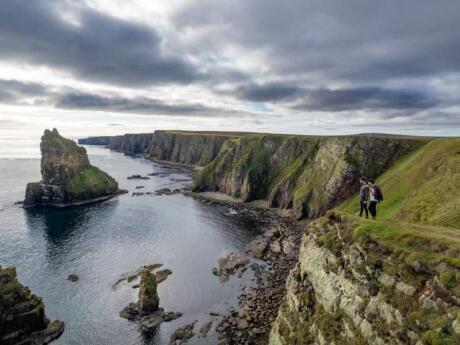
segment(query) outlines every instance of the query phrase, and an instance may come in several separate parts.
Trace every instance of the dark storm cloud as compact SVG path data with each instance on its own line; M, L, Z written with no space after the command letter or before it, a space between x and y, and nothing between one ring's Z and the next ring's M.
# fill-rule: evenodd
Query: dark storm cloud
M251 84L239 86L234 90L228 93L232 94L236 97L245 100L256 102L272 102L283 101L291 99L299 96L303 91L299 86L280 83L254 84L252 82Z
M40 0L29 1L23 0L0 0L0 59L15 62L24 62L58 68L69 71L79 78L118 85L138 86L165 83L189 83L201 77L195 67L184 58L166 55L161 48L162 38L153 28L115 18L82 6L68 8L56 7L63 2ZM78 25L66 20L60 13L72 10Z
M92 110L147 114L172 114L176 115L199 114L204 114L208 112L209 108L199 105L184 105L178 104L170 105L162 101L154 99L141 97L135 98L113 97L107 97L94 94L82 93L67 93L56 97L56 107L69 109Z
M440 104L440 100L425 92L414 90L392 90L374 87L367 88L345 89L334 90L324 89L313 90L306 92L306 100L294 107L303 110L337 112L351 110L361 110L365 109L372 110L393 109L414 111L432 108Z
M145 97L126 98L119 96L115 96L109 97L97 94L74 92L67 92L59 95L55 95L53 102L55 107L65 109L108 111L122 113L130 113L150 115L166 115L189 116L214 116L218 115L222 117L243 116L254 116L254 114L247 112L226 110L199 104L182 103L176 102L172 104L157 99Z
M0 101L6 103L15 103L19 102L25 98L32 97L43 96L48 94L49 90L44 86L40 84L36 83L30 83L22 82L14 80L0 80Z
M179 29L209 27L209 32L199 44L215 49L232 43L244 49L263 51L267 53L270 72L279 76L293 75L297 76L314 74L322 82L342 80L347 81L373 81L377 83L394 78L431 76L435 74L460 70L460 23L458 16L460 9L460 1L445 1L441 3L429 0L389 1L339 0L293 0L286 2L276 0L230 1L200 0L187 5L175 15L175 23Z

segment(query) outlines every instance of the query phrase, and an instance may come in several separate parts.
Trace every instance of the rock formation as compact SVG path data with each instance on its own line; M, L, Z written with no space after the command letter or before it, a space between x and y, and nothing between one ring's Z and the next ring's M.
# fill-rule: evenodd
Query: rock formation
M137 303L131 303L120 312L120 316L132 321L139 320L140 322L140 328L142 332L148 334L152 332L162 323L171 321L182 316L182 313L174 312L164 312L163 308L159 308L159 298L157 290L157 282L156 275L152 271L151 267L144 267L140 274L141 276L141 280L139 288L139 299ZM171 272L169 271L163 274L169 275Z
M41 298L31 293L30 289L24 286L17 281L15 267L5 268L0 267L0 344L5 345L30 344L36 345L47 344L61 335L64 329L64 323L58 320L50 322L45 314L45 308Z
M40 182L28 183L23 207L46 206L63 207L88 203L107 199L115 195L118 191L118 184L114 179L104 172L90 164L86 151L83 147L80 147L73 141L60 136L57 130L53 129L52 131L45 130L40 146L42 156L41 161L41 169L42 179Z

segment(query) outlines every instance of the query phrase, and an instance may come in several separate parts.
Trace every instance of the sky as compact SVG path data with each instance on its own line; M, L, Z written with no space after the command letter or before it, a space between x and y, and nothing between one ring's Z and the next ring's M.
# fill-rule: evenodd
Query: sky
M373 1L363 0L234 0L230 1L210 0L0 0L0 137L14 140L19 137L37 136L44 128L58 127L71 137L142 132L151 132L156 129L225 130L305 134L324 134L385 133L443 136L460 136L460 1L404 0Z

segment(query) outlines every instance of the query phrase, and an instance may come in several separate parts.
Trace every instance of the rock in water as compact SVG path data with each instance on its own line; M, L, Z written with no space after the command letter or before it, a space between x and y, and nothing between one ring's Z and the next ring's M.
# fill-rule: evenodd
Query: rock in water
M82 204L104 200L109 198L118 193L118 184L111 176L90 164L85 148L79 146L73 141L60 136L57 130L53 129L52 131L46 129L42 137L40 147L42 156L41 163L42 182L28 183L23 207L45 206L62 207Z
M139 294L139 310L142 314L146 314L151 313L159 309L159 299L157 291L157 284L155 276L152 272L145 268L141 273L141 280Z
M64 329L64 323L58 320L50 322L45 314L44 305L41 298L31 293L30 289L24 286L17 281L15 267L5 268L0 268L0 344L4 345L23 344L30 344L39 345L46 344L59 337L62 333Z

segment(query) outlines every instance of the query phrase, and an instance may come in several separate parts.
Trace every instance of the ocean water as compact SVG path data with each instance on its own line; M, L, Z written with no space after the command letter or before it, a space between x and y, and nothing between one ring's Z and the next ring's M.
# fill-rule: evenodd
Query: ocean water
M133 191L151 192L166 187L173 189L189 183L191 178L188 172L162 166L140 158L134 158L99 147L87 147L91 163L101 168L116 178L122 188L130 190L130 194L121 195L102 203L67 209L43 209L25 210L13 203L23 199L26 183L40 180L40 158L17 158L27 156L20 149L16 158L10 150L9 158L0 158L0 266L16 266L19 280L31 288L34 293L43 297L48 318L65 320L66 328L64 334L52 344L61 345L89 344L94 345L168 344L170 335L176 328L197 319L195 331L206 322L217 319L208 315L208 311L224 311L228 305L234 303L242 281L235 278L222 285L211 272L219 257L231 251L244 250L251 239L258 235L260 225L223 206L217 206L180 195L131 197ZM119 313L129 302L136 301L138 290L131 287L132 283L123 282L114 287L118 279L143 265L161 263L174 272L167 280L159 285L160 305L167 311L181 311L184 316L170 323L163 323L153 337L148 339L141 336L137 324L119 317ZM217 344L216 332L206 338L192 337L189 344ZM127 180L127 176L134 174L146 175L153 172L164 173L149 180ZM75 284L66 280L71 272L81 278ZM146 186L138 191L135 186Z

